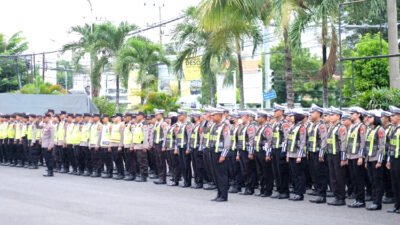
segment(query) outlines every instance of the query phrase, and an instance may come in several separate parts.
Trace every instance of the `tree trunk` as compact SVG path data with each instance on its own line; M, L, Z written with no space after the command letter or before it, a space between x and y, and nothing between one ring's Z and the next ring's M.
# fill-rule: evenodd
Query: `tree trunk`
M180 98L181 94L181 79L178 79L178 95Z
M322 20L322 54L323 66L324 66L327 60L327 18L325 13ZM328 78L329 74L325 73L326 74L322 74L322 78L323 94L323 107L328 107Z
M96 56L92 56L91 54L90 61L90 71L91 77L90 77L92 92L92 98L99 97L100 87L99 89L101 82L101 73L97 74L92 74L93 72L93 65L98 62L98 57ZM91 78L97 76L98 84L95 83L94 79Z
M119 79L119 75L116 75L116 110L115 110L117 114L119 111L119 96L120 98L119 93L120 88Z
M216 105L215 100L215 86L216 88L214 74L210 74L209 80L210 84L210 102L213 107L217 106Z
M144 103L144 97L142 95L144 93L145 85L143 82L141 85L141 94L142 92L140 99L141 103L142 106Z
M288 108L294 108L294 95L293 82L292 63L292 56L289 48L288 37L288 31L285 27L283 33L284 38L284 42L285 48L284 46L285 56L285 67L284 65L285 73L286 90L287 98L287 104Z
M398 39L397 16L397 11L396 0L387 0L387 8L388 26L388 30L389 54L398 54ZM400 88L399 64L399 58L397 57L390 57L389 60L390 83L390 87L396 88Z
M243 68L241 54L241 50L240 39L238 38L236 38L236 50L238 62L239 74L238 81L239 85L240 99L240 109L243 110L244 108L244 93L243 76Z

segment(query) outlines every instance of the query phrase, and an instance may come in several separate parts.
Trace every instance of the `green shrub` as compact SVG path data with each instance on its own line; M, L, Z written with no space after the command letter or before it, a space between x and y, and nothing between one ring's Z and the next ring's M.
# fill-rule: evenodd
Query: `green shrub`
M400 104L400 90L396 88L389 88L385 87L383 88L374 88L371 90L356 94L354 97L351 101L351 105L357 105L362 107L366 109L379 109L388 110L388 109L390 105L399 106Z
M94 98L93 100L94 104L98 107L99 111L101 114L106 113L110 115L111 116L115 114L115 112L116 104L109 101L108 100L105 96L101 96L103 97Z

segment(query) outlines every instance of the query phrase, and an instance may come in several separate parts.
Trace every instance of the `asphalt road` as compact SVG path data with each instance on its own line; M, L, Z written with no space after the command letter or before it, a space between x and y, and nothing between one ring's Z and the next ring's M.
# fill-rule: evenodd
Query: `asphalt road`
M37 225L58 224L73 225L92 224L96 225L125 224L140 224L187 225L196 224L209 225L213 224L224 225L293 224L325 224L400 224L400 215L386 213L386 209L391 206L385 205L383 211L371 212L364 209L351 209L345 206L337 207L308 203L309 195L304 202L296 202L251 196L243 196L236 194L229 194L229 202L219 203L211 202L210 199L216 196L216 191L208 191L156 185L151 182L141 183L57 174L51 178L41 176L45 169L33 170L0 166L0 225Z

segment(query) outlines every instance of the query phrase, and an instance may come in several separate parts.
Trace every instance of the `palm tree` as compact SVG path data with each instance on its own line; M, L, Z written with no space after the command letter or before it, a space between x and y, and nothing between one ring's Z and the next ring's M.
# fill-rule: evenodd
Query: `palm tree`
M321 24L322 60L322 68L312 79L322 79L323 93L323 106L328 107L328 81L336 70L336 62L337 58L336 54L337 50L337 38L334 26L336 24L338 16L338 6L340 2L339 0L305 0L300 3L289 34L291 45L296 52L301 48L301 35L310 24L311 23ZM330 51L328 57L327 51L328 41L328 29L329 23L331 26Z
M173 69L176 74L178 74L178 80L183 79L183 64L185 59L201 54L201 62L200 67L202 76L206 76L210 83L210 103L213 107L216 105L214 96L216 92L216 73L225 73L225 77L228 82L231 80L232 71L236 69L236 62L232 55L232 50L229 45L223 52L221 48L216 48L210 43L212 32L207 32L200 28L199 25L198 9L194 7L189 7L185 12L185 17L183 21L177 25L174 34L173 39L176 40L179 52L177 58L173 64ZM226 71L221 67L226 61L230 62Z
M70 32L79 34L80 38L78 41L67 44L64 45L62 51L73 50L73 60L75 65L79 64L79 62L87 52L90 56L90 77L92 89L92 97L98 97L101 83L101 75L102 71L108 60L106 57L102 56L100 51L95 43L99 41L96 34L98 29L96 24L86 24L82 26L72 26Z
M111 58L118 57L120 51L123 47L126 39L129 33L137 28L137 26L133 24L130 24L126 22L121 22L118 27L109 22L107 22L99 25L96 34L97 38L99 41L95 43L95 48L100 50L104 56L108 59L107 64ZM119 103L120 81L120 75L117 70L116 73L116 113L119 109Z
M289 108L294 108L294 94L293 81L292 58L292 49L290 41L289 36L290 25L292 24L294 14L300 10L302 6L302 0L270 0L270 4L267 10L268 17L263 22L268 25L272 23L277 27L276 31L283 34L284 45L285 63L284 69L285 71L286 92L287 96L287 104Z
M53 95L62 94L67 94L67 92L62 86L58 85L54 85L48 82L43 82L42 78L41 76L37 76L34 82L35 83L24 85L21 90L20 93L25 94L49 94Z
M233 44L235 47L238 69L239 73L238 80L240 96L240 108L244 109L243 73L242 58L242 40L249 39L253 41L253 53L262 41L262 37L260 19L266 18L266 13L267 2L264 0L203 0L199 6L200 14L199 12L201 28L210 33L209 43L215 48L223 51L229 48Z
M123 47L120 51L116 59L115 65L115 69L118 73L123 78L124 84L128 84L127 83L129 72L136 64L139 68L137 81L140 85L143 91L151 82L155 80L156 76L155 74L149 74L151 67L156 65L159 63L163 63L169 65L170 63L166 57L166 53L162 46L158 44L153 43L145 38L141 37L132 37L127 40ZM144 103L144 98L141 98L141 103Z
M21 38L22 31L19 31L11 36L10 38L6 39L5 35L4 34L0 34L0 55L13 55L21 53L28 49L28 42L25 42L26 38L22 37Z

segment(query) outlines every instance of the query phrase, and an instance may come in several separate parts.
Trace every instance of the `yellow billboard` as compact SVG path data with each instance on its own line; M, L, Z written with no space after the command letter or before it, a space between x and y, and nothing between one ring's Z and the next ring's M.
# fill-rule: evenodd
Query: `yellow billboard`
M189 57L184 60L183 65L183 69L185 77L185 81L186 79L188 81L201 79L201 69L200 71L201 56L192 56L194 57Z

